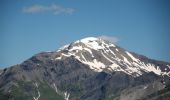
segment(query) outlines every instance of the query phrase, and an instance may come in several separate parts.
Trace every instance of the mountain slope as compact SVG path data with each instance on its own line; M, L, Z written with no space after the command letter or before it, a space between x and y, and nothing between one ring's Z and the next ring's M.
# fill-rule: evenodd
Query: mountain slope
M65 46L59 50L57 51L61 53L57 58L54 59L61 59L62 57L66 57L73 56L80 61L85 64L89 65L89 67L95 71L100 72L104 70L115 71L122 71L130 75L137 76L138 76L144 73L145 72L149 72L153 71L154 73L159 75L164 74L169 75L170 67L168 64L160 67L158 63L157 66L154 61L145 61L150 59L144 58L146 59L142 59L136 54L132 54L129 52L107 41L96 38L90 37L80 40L79 40L69 45Z
M126 100L147 99L151 98L161 100L160 97L156 97L155 93L165 90L169 93L170 77L170 65L169 63L153 60L135 53L132 53L109 42L101 39L92 37L87 37L89 38L82 39L65 46L56 51L52 52L44 52L36 55L27 60L22 63L3 70L0 76L0 100L24 100L22 99L31 100L45 100L49 99L56 100L118 100Z

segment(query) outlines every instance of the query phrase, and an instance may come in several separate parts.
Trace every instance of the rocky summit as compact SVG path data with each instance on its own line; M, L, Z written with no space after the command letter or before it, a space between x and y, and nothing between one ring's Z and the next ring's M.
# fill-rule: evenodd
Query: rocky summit
M16 65L0 70L0 100L170 100L170 63L151 59L133 52L130 52L108 41L100 38L88 37L71 43L62 47L55 51L49 52L43 52L35 55L29 59L20 64Z

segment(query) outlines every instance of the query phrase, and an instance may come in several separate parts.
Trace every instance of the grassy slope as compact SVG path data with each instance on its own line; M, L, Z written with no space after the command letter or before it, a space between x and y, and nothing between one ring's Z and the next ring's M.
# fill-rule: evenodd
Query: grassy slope
M33 82L18 81L16 86L14 86L12 87L10 92L6 93L4 93L1 89L0 92L0 100L10 100L8 99L17 100L33 100L33 97L37 97L38 95L38 91L39 90L41 96L40 96L39 100L64 100L64 97L56 93L57 92L48 85L49 84L43 83L41 82L39 85L38 90L37 91L37 89L33 84Z

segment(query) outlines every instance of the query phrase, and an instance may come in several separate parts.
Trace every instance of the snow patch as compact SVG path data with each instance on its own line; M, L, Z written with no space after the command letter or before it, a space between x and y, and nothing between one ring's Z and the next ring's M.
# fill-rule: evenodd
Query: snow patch
M96 59L95 58L92 62L86 61L80 61L83 63L89 65L90 68L98 72L101 72L103 68L105 68L106 67L104 63L100 62Z
M168 65L167 66L170 70L170 65Z
M124 71L122 69L118 64L114 63L109 66L112 70L117 71Z
M87 48L84 48L84 50L88 51L92 56L93 58L94 56L91 50Z
M53 83L56 93L58 93L58 90L55 84L56 83Z
M68 48L69 44L68 44L66 45L65 45L58 49L57 52L65 49Z
M115 63L105 55L104 55L102 51L101 53L106 59L112 63Z
M159 67L157 66L152 65L154 64L147 64L147 67L145 67L146 70L150 72L154 72L156 74L161 75L161 71ZM155 69L155 67L156 67L156 68Z
M104 47L99 44L100 39L93 37L87 37L89 38L85 38L80 40L79 41L83 43L88 47L92 49L99 50L99 49L103 49Z
M92 37L89 37L79 40L84 43L87 43L91 41L95 41L99 39L98 38Z
M127 54L133 61L138 62L139 60L135 58L132 54L126 51Z
M110 52L115 56L117 55L109 48Z
M69 57L73 54L66 54L62 53L63 56Z
M33 97L34 100L39 100L40 96L41 96L39 91L38 88L38 84L36 83L33 84L36 86L38 92L38 96L37 97Z
M63 57L60 56L56 58L55 59L55 60L59 60Z
M128 58L126 58L123 56L122 55L124 62L125 62L130 65L132 64L126 59Z
M145 89L149 86L144 86L143 89Z
M37 90L38 92L38 97L34 97L33 96L34 100L39 100L40 96L40 94L39 90Z
M64 96L65 100L69 100L69 98L70 94L66 92L65 91Z
M82 46L74 46L73 48L69 49L69 51L78 50L83 50Z
M85 62L87 61L85 57L84 57L82 53L81 54L82 59L83 58Z

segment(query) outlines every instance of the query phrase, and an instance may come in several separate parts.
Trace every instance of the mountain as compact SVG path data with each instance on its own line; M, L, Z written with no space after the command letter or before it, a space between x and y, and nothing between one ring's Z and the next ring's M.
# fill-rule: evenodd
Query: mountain
M35 55L29 59L20 64L12 66L8 68L3 69L0 73L0 100L65 100L140 100L170 100L170 63L156 60L150 59L142 55L137 54L126 50L108 41L99 38L89 37L74 42L68 45L66 45L56 51L48 52L43 52Z

